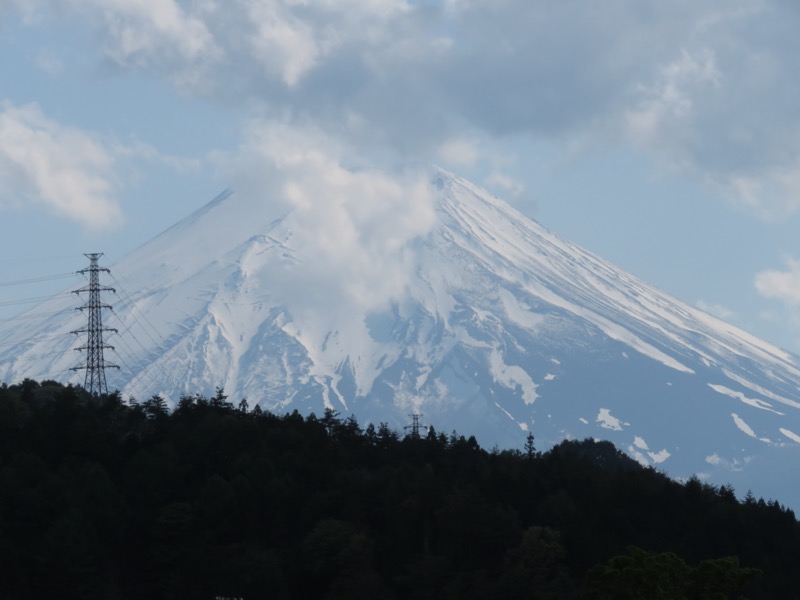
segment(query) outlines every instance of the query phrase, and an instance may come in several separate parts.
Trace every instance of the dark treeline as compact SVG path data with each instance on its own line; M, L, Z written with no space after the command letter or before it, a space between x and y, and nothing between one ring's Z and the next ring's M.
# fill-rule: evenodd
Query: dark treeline
M651 469L644 469L606 442L569 441L541 454L523 437L519 449L487 452L471 437L429 431L420 437L404 437L384 425L363 427L330 411L321 416L277 415L229 402L220 390L214 398L183 397L172 412L158 396L141 403L124 404L117 393L92 399L81 388L27 380L19 385L0 387L0 598L242 598L533 599L560 598L795 598L800 596L800 530L794 514L774 501L737 500L729 487L718 488L694 480L682 485Z

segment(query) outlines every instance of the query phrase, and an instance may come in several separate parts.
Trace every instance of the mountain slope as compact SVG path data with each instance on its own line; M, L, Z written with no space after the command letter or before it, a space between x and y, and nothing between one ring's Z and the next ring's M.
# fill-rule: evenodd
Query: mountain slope
M474 432L484 446L521 447L529 430L544 447L566 437L608 438L642 462L683 477L693 474L800 505L800 490L781 474L800 452L800 369L796 357L681 302L561 238L465 180L439 170L431 179L432 213L418 233L397 244L383 274L373 276L368 264L336 264L337 231L321 242L332 257L313 253L300 211L277 214L259 199L226 193L111 267L120 295L114 302L117 334L108 339L118 350L122 370L108 372L109 385L140 397L158 392L175 399L179 393L211 393L220 386L236 401L243 397L273 411L321 412L326 407L399 428L410 422L409 413L423 413L422 421L444 431ZM68 332L84 325L79 314L0 329L0 373L5 381L63 373L77 361ZM66 296L34 311L51 313L76 301Z

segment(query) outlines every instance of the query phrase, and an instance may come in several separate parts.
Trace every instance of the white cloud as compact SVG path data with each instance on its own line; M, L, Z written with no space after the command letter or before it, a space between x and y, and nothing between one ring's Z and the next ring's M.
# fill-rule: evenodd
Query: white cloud
M82 0L73 4L83 10L94 11L103 15L110 42L108 52L115 60L123 64L131 63L139 65L166 52L175 53L184 60L192 61L216 53L216 48L211 34L200 17L186 13L179 3L174 0L138 0L134 2L127 0ZM213 18L213 3L197 3L198 11Z
M438 154L447 164L459 167L471 167L475 165L481 155L478 141L474 139L456 138L445 141L438 150Z
M163 165L176 172L181 173L186 173L195 172L203 166L203 160L195 158L188 158L170 155L163 153L153 146L139 140L135 140L128 145L116 144L113 145L113 150L116 156L136 160L140 160L152 163Z
M731 173L727 185L733 192L738 203L765 219L775 221L785 218L800 208L800 148L796 161L780 164L768 165L751 174Z
M675 137L675 127L684 123L690 125L694 123L691 116L696 88L704 86L720 87L721 74L717 68L714 53L708 49L703 49L694 56L684 49L678 59L661 68L657 83L651 86L640 86L640 94L644 97L636 108L628 112L627 119L631 134L637 142L647 145L662 145L666 139Z
M33 206L42 207L59 216L68 218L92 229L114 228L123 222L123 214L119 202L119 195L127 184L136 179L137 166L143 162L163 165L173 171L186 173L199 169L202 161L166 155L152 146L136 140L127 145L115 140L60 123L46 116L36 104L18 106L7 101L0 103L0 207L23 210Z
M10 0L25 24L31 26L55 22L57 28L70 29L90 24L91 30L86 33L99 41L104 55L122 68L148 69L153 68L170 73L173 83L185 90L207 91L210 66L221 61L222 53L207 25L216 18L217 0L195 0L189 3L177 0ZM60 66L55 56L40 56L39 66L48 70Z
M701 299L696 302L696 306L701 310L709 314L724 320L728 320L735 317L735 312L719 304L709 303Z
M488 177L486 181L490 185L498 187L502 189L513 198L521 197L525 192L525 185L513 178L498 171L493 171Z
M255 30L250 40L254 56L270 72L277 73L289 87L294 86L304 74L316 64L321 54L321 50L312 27L293 15L278 3L251 3L249 7L249 17Z
M293 307L308 308L305 318L329 320L327 331L337 329L344 322L377 308L384 308L393 299L401 297L413 266L405 249L409 241L428 232L435 221L429 173L421 170L393 173L347 165L353 150L315 127L301 128L261 120L251 123L245 140L237 155L216 158L236 192L277 204L276 215L290 211L287 225L294 233L290 244L302 252L303 266L290 272L277 272L271 275L277 295ZM318 299L309 297L308 289L324 289L326 296L326 310L321 314Z
M302 2L292 0L254 1L244 3L248 25L252 32L249 38L252 54L269 72L279 75L287 86L293 87L311 70L324 60L344 47L356 45L365 49L376 46L383 46L391 36L387 33L392 26L392 20L409 11L409 7L404 0L361 0Z
M755 279L755 285L756 289L762 296L780 300L789 305L794 306L800 305L800 261L795 259L788 259L786 269L782 271L780 270L769 270L758 273Z
M41 13L48 0L0 0L0 10L10 7L14 7L19 13L26 24L32 24L37 22L41 17Z
M122 214L114 196L114 155L110 147L94 136L78 129L64 126L48 118L34 105L16 106L5 102L0 108L0 204L20 208L25 202L43 205L56 212L92 228L110 227L121 223Z
M36 64L38 68L52 75L60 73L63 69L63 63L60 57L50 50L48 49L41 49L36 58Z
M108 54L121 68L156 69L186 91L209 95L222 104L297 124L310 123L361 148L430 161L443 160L468 167L481 160L477 151L508 140L511 135L569 148L569 139L580 139L588 149L628 142L682 174L709 185L742 206L762 216L781 216L800 207L800 87L794 75L800 65L800 39L796 35L797 9L780 0L711 0L653 4L643 11L638 0L613 0L589 7L575 0L547 4L480 0L446 0L440 4L405 0L136 0L48 0L52 12L71 12L92 23Z
M405 0L323 0L312 2L304 0L239 0L235 2L167 0L70 0L71 10L90 20L104 41L106 54L121 67L154 67L168 71L181 88L209 93L213 89L224 95L226 91L219 80L229 78L240 83L250 78L257 81L280 82L291 89L324 60L347 48L359 47L360 60L365 60L368 49L386 45L391 36L388 32L396 26L395 20L412 11ZM48 5L56 11L64 10L63 5L51 0ZM40 14L45 11L26 9L27 14ZM47 0L39 0L44 7Z
M626 113L627 130L632 140L679 172L708 185L733 203L762 218L779 219L797 210L800 204L800 130L796 124L800 89L792 81L791 73L797 69L798 43L790 33L787 24L796 22L797 10L779 2L751 2L743 0L711 11L678 39L680 50L646 79L632 81L630 96L634 104Z

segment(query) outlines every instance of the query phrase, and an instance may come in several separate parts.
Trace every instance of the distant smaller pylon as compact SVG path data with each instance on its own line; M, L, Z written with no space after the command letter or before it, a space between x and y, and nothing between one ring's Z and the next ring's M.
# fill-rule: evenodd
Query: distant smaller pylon
M428 430L428 426L424 425L420 423L420 419L423 415L419 413L414 413L407 415L412 418L412 423L404 427L405 430L409 431L409 437L414 438L420 438L420 430L423 429Z

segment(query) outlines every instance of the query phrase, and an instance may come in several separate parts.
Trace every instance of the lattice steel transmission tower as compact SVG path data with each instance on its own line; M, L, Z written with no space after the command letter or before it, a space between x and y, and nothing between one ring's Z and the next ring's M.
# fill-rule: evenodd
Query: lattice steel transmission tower
M412 424L404 427L405 430L410 430L409 436L413 438L420 438L420 429L428 430L428 426L420 424L420 418L424 415L417 413L413 413L408 415L408 416L412 418Z
M89 275L89 284L72 292L76 294L89 293L88 302L75 310L88 311L88 318L87 327L70 332L77 335L87 333L86 344L74 349L78 351L86 351L86 360L84 364L69 369L73 371L85 370L85 377L84 388L92 395L107 394L107 387L105 373L106 368L119 368L119 366L105 362L104 357L104 349L115 349L103 342L103 332L116 332L118 330L102 326L102 309L111 309L111 305L101 303L101 292L116 292L113 288L101 286L99 276L100 272L110 273L110 269L98 267L98 261L102 253L84 254L90 261L90 266L77 272Z

